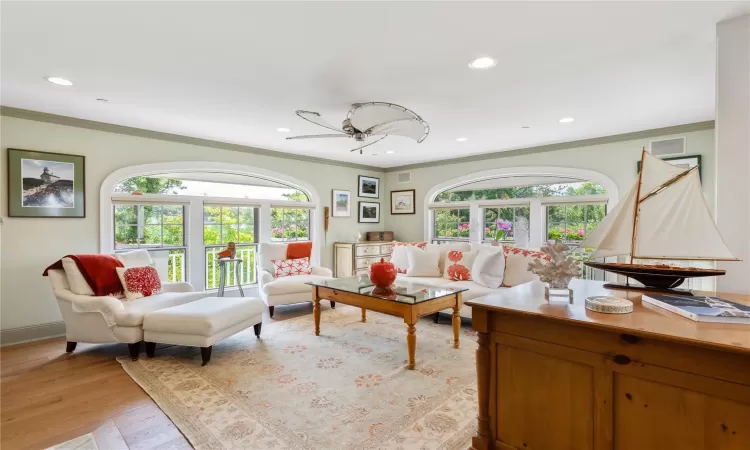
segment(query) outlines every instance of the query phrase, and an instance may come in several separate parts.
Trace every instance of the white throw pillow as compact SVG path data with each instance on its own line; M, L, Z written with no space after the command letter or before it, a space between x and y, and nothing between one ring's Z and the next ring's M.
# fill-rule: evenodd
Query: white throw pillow
M136 267L154 266L154 263L148 251L146 250L134 250L134 251L119 253L115 254L115 257L120 260L125 268Z
M390 262L393 263L398 273L407 273L407 269L409 268L409 263L407 253L408 246L394 246L390 258Z
M471 274L473 281L485 287L493 289L499 288L502 283L505 269L505 256L502 247L498 247L482 248L475 259L474 264L471 270Z
M439 266L440 253L432 251L421 250L418 247L406 247L408 263L408 268L406 272L406 276L423 277L441 277Z
M79 295L95 296L94 292L88 284L82 274L76 263L73 259L67 257L62 259L63 268L65 272L68 283L72 292Z
M468 251L452 250L447 252L445 269L443 273L443 278L455 281L468 281L473 279L471 272L472 267L479 252L473 251Z

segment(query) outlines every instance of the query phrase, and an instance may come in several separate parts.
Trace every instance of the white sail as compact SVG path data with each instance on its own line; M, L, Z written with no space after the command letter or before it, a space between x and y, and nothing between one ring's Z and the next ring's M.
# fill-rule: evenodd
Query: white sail
M652 258L673 259L737 260L725 244L710 214L702 192L697 168L652 196L640 201L636 234L636 244L632 257L646 259ZM649 161L644 164L644 178L648 173ZM664 183L654 184L649 178L649 186L657 187ZM641 190L642 194L647 181L645 178Z
M631 253L633 225L633 218L635 207L637 187L638 181L636 181L628 193L590 234L579 244L578 248L582 249L592 247L597 249L591 256L591 259L612 256L623 255Z
M642 171L641 180L641 186L639 200L642 200L665 183L690 169L688 168L683 168L668 163L644 151L641 164Z

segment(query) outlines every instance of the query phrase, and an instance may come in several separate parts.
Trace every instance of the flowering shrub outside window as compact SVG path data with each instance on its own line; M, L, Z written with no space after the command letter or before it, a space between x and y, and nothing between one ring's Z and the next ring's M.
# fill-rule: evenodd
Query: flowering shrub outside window
M547 240L561 240L565 242L577 242L581 241L596 228L596 227L603 219L606 213L606 209L604 204L588 204L580 205L569 204L565 205L551 205L547 206Z
M434 210L435 218L434 224L435 228L434 233L435 238L439 240L468 240L470 236L469 211L468 207L461 209L438 209Z
M524 217L528 223L530 212L528 206L512 206L508 207L485 208L484 213L485 223L484 240L509 241L514 241L514 236L513 230L520 217Z

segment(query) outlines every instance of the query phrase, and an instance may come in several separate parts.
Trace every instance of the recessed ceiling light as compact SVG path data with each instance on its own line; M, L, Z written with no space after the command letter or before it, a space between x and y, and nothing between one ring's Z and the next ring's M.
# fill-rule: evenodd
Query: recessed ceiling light
M396 152L392 150L389 150L384 153L389 154L393 154Z
M108 100L104 98L97 98L96 101L104 103L108 103Z
M292 131L288 128L280 127L282 128L277 128L277 131L280 132L286 133Z
M67 86L72 86L73 84L71 81L63 78L57 77L48 76L44 77L45 80L58 85Z
M559 121L559 123L570 123L576 120L572 117L564 117L566 118L561 118Z
M525 129L529 129L532 127L528 126L523 126L520 128Z
M479 57L472 60L467 65L472 69L488 69L493 67L497 64L496 60L492 58L487 56L482 56L484 57Z
M460 142L464 142L468 140L466 137L458 137L460 138L456 138L456 141Z

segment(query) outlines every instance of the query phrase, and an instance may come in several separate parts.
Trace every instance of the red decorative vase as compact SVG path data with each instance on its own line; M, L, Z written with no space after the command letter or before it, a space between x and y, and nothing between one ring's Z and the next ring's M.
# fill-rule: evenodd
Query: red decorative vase
M380 262L376 262L370 265L369 273L370 279L375 286L383 288L391 286L397 278L397 271L394 265L390 262L385 262L383 258L381 258Z

